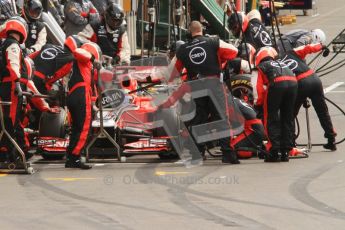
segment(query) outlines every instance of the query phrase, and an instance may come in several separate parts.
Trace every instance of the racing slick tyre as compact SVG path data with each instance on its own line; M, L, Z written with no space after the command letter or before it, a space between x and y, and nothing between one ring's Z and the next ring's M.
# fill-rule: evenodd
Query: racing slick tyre
M242 74L231 77L230 83L230 87L233 95L234 96L243 100L248 103L248 104L253 105L254 102L253 87L251 83L251 75Z
M60 113L55 114L44 112L41 117L40 119L39 128L39 137L64 138L66 137L66 123L67 115L66 111L62 108L60 108ZM42 150L38 150L38 151L45 160L61 160L65 155L64 153L60 152L47 152Z
M180 158L173 145L171 142L171 140L168 140L168 145L169 145L171 150L169 151L161 152L157 154L161 160L171 160L178 159ZM178 120L176 108L175 106L174 109L165 111L167 117L169 117L169 120L178 124ZM154 136L159 137L161 137L168 136L168 135L162 126L161 128L156 128L153 133L154 133Z
M65 138L66 132L66 121L67 115L66 111L62 108L60 108L60 113L55 114L51 113L43 112L41 118L40 117L39 130L39 136L42 137L52 137Z

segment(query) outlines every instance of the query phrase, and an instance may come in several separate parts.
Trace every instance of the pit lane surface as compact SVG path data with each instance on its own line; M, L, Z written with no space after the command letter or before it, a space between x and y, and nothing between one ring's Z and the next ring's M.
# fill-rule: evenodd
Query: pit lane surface
M60 161L49 164L42 164L38 162L33 166L39 171L33 175L14 175L0 174L0 229L157 229L315 229L344 229L345 219L345 162L344 144L339 144L337 152L326 152L320 147L313 147L309 159L296 159L286 163L264 163L259 159L242 160L242 165L222 165L219 159L208 159L202 167L188 169L175 162L160 162L155 156L135 157L126 163L97 163L91 171L65 170ZM324 29L328 36L328 41L344 28L345 6L341 0L330 1L318 0L320 16L314 17L298 17L298 25L282 27L282 31L300 27ZM344 81L345 67L322 79L327 92L326 96L345 109L345 85L335 83ZM345 136L345 117L333 107L328 106L338 133L338 141ZM312 140L315 144L325 142L316 114L311 111ZM301 111L300 118L302 132L298 143L306 143L304 111ZM339 59L345 57L343 53Z

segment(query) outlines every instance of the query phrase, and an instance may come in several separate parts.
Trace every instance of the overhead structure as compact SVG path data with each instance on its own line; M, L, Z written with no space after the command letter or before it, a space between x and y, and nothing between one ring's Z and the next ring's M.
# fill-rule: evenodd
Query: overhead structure
M221 37L225 35L226 36L227 36L231 33L230 32L227 27L227 17L226 15L226 20L224 20L225 13L223 9L219 6L215 0L191 0L191 7L192 7L200 13L201 13L204 18L211 24L214 29Z

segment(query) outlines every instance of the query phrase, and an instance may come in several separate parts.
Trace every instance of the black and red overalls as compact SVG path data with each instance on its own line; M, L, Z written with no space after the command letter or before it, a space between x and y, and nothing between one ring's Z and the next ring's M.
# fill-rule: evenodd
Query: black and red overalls
M251 106L245 102L237 98L234 98L235 103L236 103L245 119L245 123L244 132L237 136L233 138L231 138L230 143L232 149L236 151L237 155L241 158L245 158L252 157L253 151L243 149L243 147L255 150L259 146L261 146L263 142L266 138L265 130L261 120L257 118L255 110Z
M50 44L45 44L40 51L31 54L30 57L33 61L35 65L35 70L33 74L33 81L38 91L42 94L47 95L51 89L54 83L66 76L71 72L74 58L73 55L68 48L63 48L63 47ZM41 111L36 109L31 112L34 116L34 120L32 120L30 124L30 128L37 130L39 126L39 122L41 115ZM62 106L61 104L58 105Z
M321 125L324 131L324 137L331 139L335 137L336 135L324 96L323 86L320 79L312 69L308 66L304 60L307 55L313 53L319 52L323 49L321 44L311 44L309 45L301 46L292 50L288 51L286 55L282 58L282 62L286 63L296 76L298 83L298 94L295 105L294 114L296 118L300 109L302 105L308 97L310 98L313 106L319 119Z
M41 94L47 94L49 90L51 90L52 84L67 75L71 72L74 58L72 53L70 52L68 48L63 48L63 47L50 44L46 44L41 50L30 55L30 58L34 61L35 65L35 69L33 79L35 85Z
M295 76L288 66L276 60L271 59L262 62L257 66L258 70L257 88L258 94L256 105L261 106L263 105L264 111L264 124L269 141L267 148L272 155L277 155L279 151L288 152L293 148L294 144L293 132L294 126L294 108L297 95L297 81Z
M251 44L256 50L258 50L263 47L268 46L273 46L272 38L271 38L270 34L264 25L259 19L255 18L254 18L249 21L247 28L243 28L244 32L244 36L247 43Z
M41 50L44 45L46 44L47 40L47 32L44 23L38 20L34 20L36 21L28 21L28 36L25 42L25 46L33 52L35 52ZM25 16L22 17L26 18Z
M81 156L80 155L84 148L89 135L91 123L92 115L92 71L93 66L91 60L77 57L73 64L72 74L68 83L68 87L69 89L67 99L67 106L69 110L71 117L71 132L69 145L67 148L67 155Z
M102 54L112 57L115 64L127 63L128 65L130 62L130 48L128 40L128 36L127 34L125 25L122 25L116 29L112 31L106 24L104 20L102 22L96 25L87 25L84 30L79 33L78 35L98 44L102 50Z
M219 77L221 72L221 64L229 60L236 58L238 51L235 47L215 37L196 36L190 41L182 45L178 50L170 65L173 65L178 74L182 72L183 68L187 69L188 80L192 80L207 77ZM214 106L214 105L209 97L202 97L194 100L196 107L196 116L186 125L190 127L205 123L209 120L210 117L216 121L219 116ZM230 147L229 138L220 139L221 148L223 153L231 151ZM203 153L205 146L201 143L198 147L200 152ZM228 105L224 105L225 109ZM225 90L220 88L220 91ZM182 91L188 91L187 89ZM224 91L219 93L225 93Z
M27 69L25 64L23 55L19 44L16 40L9 36L4 42L2 48L1 78L0 91L0 95L1 101L12 102L10 106L4 105L2 107L4 114L4 118L5 128L23 150L25 150L24 130L21 124L24 114L23 101L23 97L17 97L15 90L17 80L21 83L21 87L23 91L26 89L26 85L28 81ZM7 148L8 151L11 151L13 147L11 143L6 136L4 136L1 145Z

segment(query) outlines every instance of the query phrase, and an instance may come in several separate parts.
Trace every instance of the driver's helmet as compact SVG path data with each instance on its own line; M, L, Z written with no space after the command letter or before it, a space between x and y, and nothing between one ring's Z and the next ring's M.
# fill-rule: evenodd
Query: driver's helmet
M114 30L118 28L122 25L124 18L124 13L122 8L118 4L112 3L107 6L107 7L104 14L106 23L109 27L110 29Z
M37 20L40 19L41 16L43 11L43 7L41 1L39 0L26 0L24 1L23 10L23 14L25 18L28 22L32 22Z

